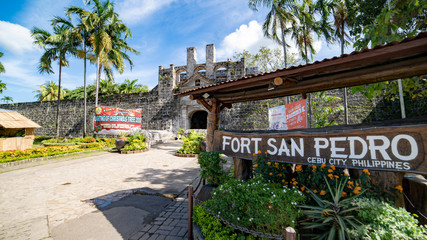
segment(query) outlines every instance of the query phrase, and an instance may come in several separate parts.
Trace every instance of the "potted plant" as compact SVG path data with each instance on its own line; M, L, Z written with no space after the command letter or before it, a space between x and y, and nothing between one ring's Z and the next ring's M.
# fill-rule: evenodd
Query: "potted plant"
M126 131L119 131L118 136L118 137L115 142L115 148L120 151L120 149L121 149L127 144L127 140L128 132Z

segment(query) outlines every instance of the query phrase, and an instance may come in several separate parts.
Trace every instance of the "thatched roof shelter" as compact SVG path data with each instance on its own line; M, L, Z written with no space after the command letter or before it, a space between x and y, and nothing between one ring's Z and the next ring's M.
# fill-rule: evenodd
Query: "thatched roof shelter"
M0 127L3 128L9 128L14 129L21 128L19 129L26 128L41 128L41 126L29 119L25 117L17 112L6 110L0 109Z
M0 151L17 150L24 150L32 147L34 138L35 128L41 128L41 126L29 119L25 117L17 112L8 110L0 109Z

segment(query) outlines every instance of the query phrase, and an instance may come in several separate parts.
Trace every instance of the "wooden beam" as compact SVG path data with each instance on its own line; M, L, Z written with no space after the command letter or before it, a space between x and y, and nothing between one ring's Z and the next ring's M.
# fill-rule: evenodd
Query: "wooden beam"
M182 93L181 96L192 94L202 94L206 92L210 93L214 92L244 89L267 84L276 77L289 78L295 78L299 80L300 76L304 78L317 76L320 74L326 74L331 75L363 68L370 68L381 65L393 64L393 62L405 62L410 60L427 54L427 41L426 32L418 38L411 39L392 45L366 50L363 52L355 52L349 55L345 55L342 57L337 57L319 62L302 66L288 68L269 73L259 75L252 77L246 77L241 79L224 82L213 86ZM344 85L343 87L351 87Z
M303 92L307 93L326 90L348 87L378 82L393 80L401 78L416 76L427 74L427 55L407 61L403 64L399 62L382 66L378 66L331 75L327 75L301 81L293 87L279 87L271 91L267 91L262 89L257 89L248 91L244 91L238 95L234 93L220 93L212 94L213 96L222 102L229 103L251 101L274 98L299 94Z
M207 103L205 99L197 99L197 102L205 107L208 111L209 112L212 110L212 106Z
M208 113L207 125L206 150L208 152L212 152L213 146L214 136L214 132L218 129L219 117L219 103L216 99L212 99L211 102L211 109Z
M284 82L284 81L281 77L277 77L273 79L273 81L274 85L279 86L283 84Z
M221 112L224 108L231 109L232 108L232 104L228 103L222 103L219 110Z
M301 92L301 95L303 99L307 99L307 93L303 92L302 94Z

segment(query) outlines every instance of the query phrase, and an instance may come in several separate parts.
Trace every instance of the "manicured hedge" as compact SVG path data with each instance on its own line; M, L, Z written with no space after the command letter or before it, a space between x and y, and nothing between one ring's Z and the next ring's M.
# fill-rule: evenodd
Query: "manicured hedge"
M27 159L43 157L51 156L69 153L84 151L90 150L101 149L105 148L108 144L104 142L98 142L94 143L91 143L79 145L63 146L42 147L20 151L19 150L15 151L6 151L0 152L0 163L10 162Z

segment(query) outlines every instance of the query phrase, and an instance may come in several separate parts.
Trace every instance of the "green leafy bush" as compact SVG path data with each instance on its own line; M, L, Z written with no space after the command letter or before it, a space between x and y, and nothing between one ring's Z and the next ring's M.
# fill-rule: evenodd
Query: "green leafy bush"
M182 148L177 151L178 153L189 154L197 154L201 152L201 141L203 140L204 136L202 133L198 133L192 130L190 133L191 134L187 137L183 137L183 143Z
M384 240L419 239L417 240L427 239L427 230L426 226L419 226L417 219L404 209L402 208L396 208L387 203L368 198L356 199L355 204L358 208L358 216L364 224L359 229L350 232L353 238L362 239L379 239Z
M194 210L193 221L201 227L202 234L206 240L229 240L242 239L246 239L244 235L240 232L236 231L232 228L225 225L212 215L200 205L195 205ZM253 236L252 239L256 239Z
M286 178L291 165L289 164L274 162L268 160L266 155L265 154L261 154L260 150L258 153L253 155L257 157L256 158L253 162L253 169L254 177L263 179L264 180L268 182L272 182L276 183L287 184L287 180Z
M347 177L336 181L335 187L330 186L325 176L324 181L327 185L329 194L331 197L332 201L322 199L310 190L311 197L315 200L317 206L305 205L300 207L304 209L304 212L306 219L301 224L307 229L314 229L315 231L313 235L317 239L351 239L350 236L349 231L356 229L362 224L357 218L357 208L353 205L352 201L360 195L356 195L344 199L344 189L347 183L348 179Z
M209 184L218 185L222 183L226 177L226 173L223 171L222 164L226 163L226 160L221 158L218 152L201 152L198 156L198 162L200 166L201 170L201 176L204 180L205 178Z
M34 158L44 157L62 154L77 152L88 150L102 149L106 147L106 143L88 143L88 144L65 146L39 147L41 148L29 149L21 151L6 151L0 152L0 161L1 163Z
M177 131L178 139L180 139L184 136L185 130L183 128L179 128Z
M345 109L343 107L341 104L341 98L335 96L327 95L325 91L318 92L312 93L313 99L312 103L314 126L315 128L319 128L329 126L337 125L337 122L333 118Z
M245 182L230 178L227 182L212 191L212 199L206 202L207 207L217 214L221 216L225 219L237 225L253 230L268 233L285 235L285 228L290 226L295 228L297 220L302 214L302 210L298 206L304 202L305 197L297 188L288 188L275 183L267 183L257 179L251 179Z
M344 179L348 179L347 183L342 193L344 198L349 197L360 194L362 190L370 189L369 178L370 173L367 169L363 170L362 174L356 179L352 178L341 168L337 168L333 165L328 167L325 163L320 166L315 165L309 166L304 169L302 165L297 165L295 169L297 176L295 179L292 179L291 184L297 186L306 193L309 193L308 189L322 198L327 200L332 201L328 184L334 190L340 182L339 180ZM368 193L371 195L377 195L380 193L376 192L374 193Z
M129 137L128 136L127 143L124 147L119 150L123 151L127 151L142 150L147 148L146 143L147 136L146 138L144 135L137 132L134 133L134 134Z

